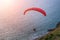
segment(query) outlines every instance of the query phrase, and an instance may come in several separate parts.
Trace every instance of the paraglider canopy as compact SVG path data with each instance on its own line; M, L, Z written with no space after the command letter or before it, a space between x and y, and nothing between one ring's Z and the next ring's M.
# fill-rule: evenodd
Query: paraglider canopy
M39 12L45 16L46 16L46 12L42 9L41 8L31 7L33 8L29 8L24 11L24 16L26 13L27 12L33 10Z

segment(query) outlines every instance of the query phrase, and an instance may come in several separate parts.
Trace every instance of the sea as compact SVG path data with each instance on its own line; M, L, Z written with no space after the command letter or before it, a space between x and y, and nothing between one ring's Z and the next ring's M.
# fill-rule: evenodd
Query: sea
M0 17L0 40L34 40L39 37L41 37L47 34L48 33L48 29L52 29L55 28L57 23L60 22L60 7L59 3L60 5L60 0L49 0L51 1L47 0L47 2L43 2L47 4L43 6L45 7L42 7L42 4L41 7L45 9L43 10L45 10L47 15L45 16L44 17L41 13L41 16L39 13L32 11L34 12L30 11L32 12L28 12L30 13L26 15L20 15L20 13L17 13L13 15L13 13L11 17L10 15L5 17L3 16L5 15L1 16ZM37 29L35 31L32 29ZM39 4L38 6L40 7ZM39 0L37 0L37 1L38 1ZM42 0L40 0L40 1L41 1Z

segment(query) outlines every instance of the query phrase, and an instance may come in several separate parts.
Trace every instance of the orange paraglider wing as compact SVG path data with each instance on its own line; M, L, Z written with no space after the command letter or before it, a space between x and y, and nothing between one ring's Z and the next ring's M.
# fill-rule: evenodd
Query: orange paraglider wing
M46 15L46 13L43 9L34 7L32 8L28 8L28 9L24 11L24 15L27 13L25 12L32 10L37 11L44 15L45 17Z

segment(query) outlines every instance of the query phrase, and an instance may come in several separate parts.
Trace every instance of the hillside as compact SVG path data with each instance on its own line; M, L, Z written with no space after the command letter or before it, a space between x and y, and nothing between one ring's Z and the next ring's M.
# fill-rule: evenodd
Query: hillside
M38 40L60 40L60 21L56 26L56 28L55 28L46 35L42 37L37 39Z

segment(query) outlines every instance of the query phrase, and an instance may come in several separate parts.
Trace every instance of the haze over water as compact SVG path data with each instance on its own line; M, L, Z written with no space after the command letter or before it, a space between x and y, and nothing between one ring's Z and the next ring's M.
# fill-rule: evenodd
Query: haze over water
M46 34L48 29L53 28L57 25L56 24L60 21L60 6L59 3L60 5L60 0L33 0L35 1L31 0L21 0L23 1L19 0L10 0L6 1L8 0L4 1L5 0L2 1L0 0L0 40L4 39L5 40L17 40L15 39L20 40L31 40L35 38L36 37ZM45 10L47 14L47 16L46 17L41 14L37 12L33 11L27 12L30 14L23 15L24 10L28 8L30 8L31 7L39 7ZM37 31L35 32L33 32L33 28L36 28Z

